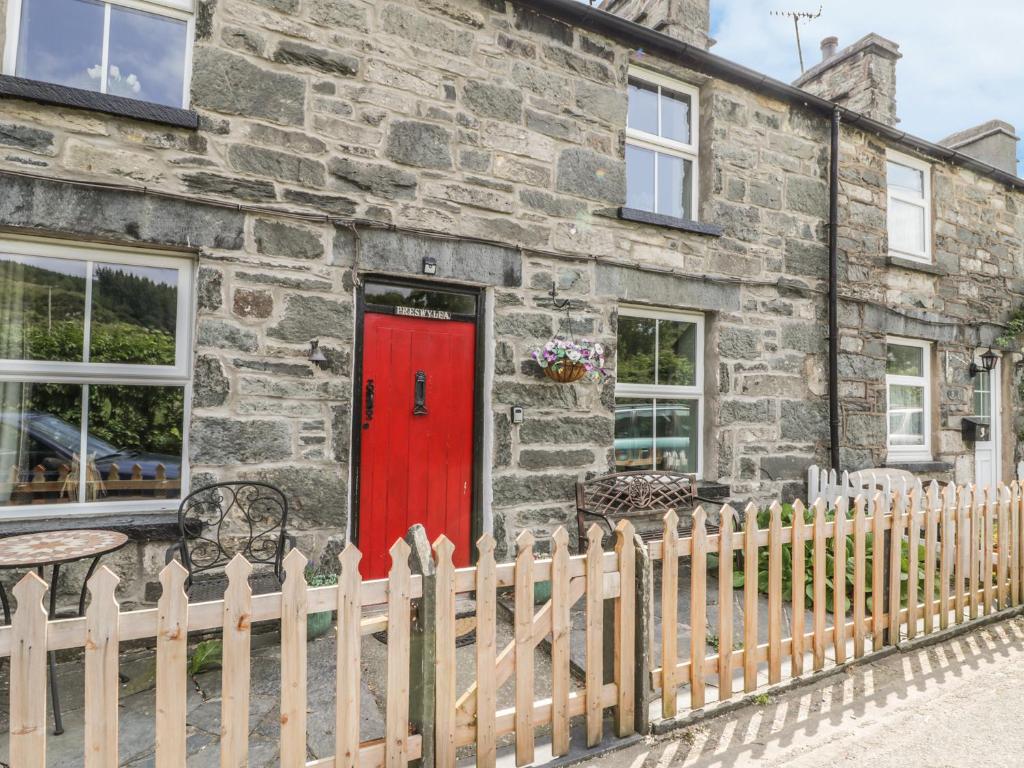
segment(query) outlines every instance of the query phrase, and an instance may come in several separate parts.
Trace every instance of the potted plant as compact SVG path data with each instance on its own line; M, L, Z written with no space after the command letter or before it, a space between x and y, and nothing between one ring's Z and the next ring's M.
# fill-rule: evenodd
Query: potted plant
M323 611L307 614L307 642L316 639L324 635L329 631L333 617L333 611ZM306 582L309 587L320 587L338 585L338 574L320 567L316 562L310 562L305 569Z
M602 344L584 339L579 342L558 337L549 341L541 348L532 350L531 355L548 378L559 383L571 383L579 380L588 375L600 378L606 375L604 367L604 348Z

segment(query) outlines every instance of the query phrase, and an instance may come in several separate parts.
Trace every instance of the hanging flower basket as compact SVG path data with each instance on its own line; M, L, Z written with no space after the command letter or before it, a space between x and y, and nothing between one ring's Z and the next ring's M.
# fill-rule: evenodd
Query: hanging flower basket
M587 369L583 364L577 363L562 363L558 367L550 366L543 368L544 374L550 379L559 383L573 383L583 378L587 373Z
M532 351L531 356L549 379L562 384L578 381L588 375L598 379L603 378L606 374L604 367L604 347L599 343L593 343L588 340L579 341L556 338L548 342L543 347Z

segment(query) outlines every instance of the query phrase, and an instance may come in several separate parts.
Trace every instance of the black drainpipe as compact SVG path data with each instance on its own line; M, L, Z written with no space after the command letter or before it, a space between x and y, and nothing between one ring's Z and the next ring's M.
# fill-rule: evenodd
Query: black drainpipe
M842 117L839 106L832 111L831 124L831 144L829 190L829 233L828 237L829 259L828 277L829 281L828 302L829 379L828 383L831 466L836 472L840 471L840 449L839 438L840 426L838 380L838 362L839 340L838 315L838 207L840 122Z

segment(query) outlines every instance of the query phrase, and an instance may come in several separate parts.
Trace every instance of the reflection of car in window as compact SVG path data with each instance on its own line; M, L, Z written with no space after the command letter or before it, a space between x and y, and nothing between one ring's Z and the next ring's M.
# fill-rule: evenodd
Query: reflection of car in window
M57 480L62 466L70 468L74 457L80 450L80 428L51 414L28 411L23 413L14 412L0 413L0 471L9 472L11 466L18 466L22 481L30 479L37 467L44 467L46 480ZM158 464L164 466L166 479L171 480L180 478L181 456L161 454L131 449L119 449L110 443L90 435L87 439L87 450L92 462L103 479L107 479L112 466L117 465L119 473L124 476L138 466L143 480L156 480Z
M690 415L689 408L682 406L663 406L659 404L657 419L657 441L655 445L653 406L620 404L616 408L616 424L614 445L616 466L618 470L652 468L680 471L691 470L689 457L691 437L679 433L686 430L686 425L677 423L680 417L687 420Z

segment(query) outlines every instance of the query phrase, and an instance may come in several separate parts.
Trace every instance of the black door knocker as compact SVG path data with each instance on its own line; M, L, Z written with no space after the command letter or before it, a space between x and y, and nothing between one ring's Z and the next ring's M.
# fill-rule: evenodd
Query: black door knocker
M414 394L414 403L413 416L427 415L427 409L425 404L426 388L426 375L424 371L420 370L415 373Z
M365 391L365 409L366 421L363 425L363 429L368 429L373 418L374 414L375 384L373 379L367 380Z

